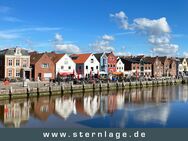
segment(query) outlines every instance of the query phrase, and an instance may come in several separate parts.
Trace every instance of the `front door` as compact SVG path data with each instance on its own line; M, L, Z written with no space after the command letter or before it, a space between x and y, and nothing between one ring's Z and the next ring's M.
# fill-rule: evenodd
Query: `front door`
M25 71L25 77L26 79L30 79L30 71Z

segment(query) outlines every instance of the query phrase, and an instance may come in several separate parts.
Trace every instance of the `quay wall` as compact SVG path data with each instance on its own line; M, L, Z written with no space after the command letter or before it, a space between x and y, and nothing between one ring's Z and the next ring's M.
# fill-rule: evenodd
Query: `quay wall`
M34 87L31 88L29 85L26 87L22 87L16 88L8 87L8 88L4 90L0 89L0 100L4 99L21 98L27 98L35 96L49 96L56 95L71 94L89 92L104 91L118 89L129 89L138 88L149 87L160 86L175 85L183 83L188 83L188 79L173 79L175 80L170 80L146 81L126 82L116 82L110 83L112 82L104 83L99 83L87 84L75 85L71 84L69 85L65 85L62 83L59 85L52 85L46 86L42 85L39 83Z

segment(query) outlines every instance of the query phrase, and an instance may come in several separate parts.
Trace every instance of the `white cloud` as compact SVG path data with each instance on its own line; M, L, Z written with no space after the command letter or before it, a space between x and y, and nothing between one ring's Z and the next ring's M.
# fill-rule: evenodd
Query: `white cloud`
M55 35L55 41L62 42L63 40L63 38L61 34L57 33Z
M170 32L170 28L167 22L165 17L163 17L161 18L156 20L152 20L145 18L140 18L134 19L133 26L132 24L133 29L142 31L143 32L144 32L149 35L158 35L166 33L169 33Z
M129 52L115 52L115 55L118 56L130 56L132 54Z
M114 51L114 46L113 48L110 44L112 40L113 42L114 38L115 37L108 35L104 34L106 35L104 35L98 40L94 43L90 44L90 45L95 52L107 52Z
M188 58L188 52L184 52L183 55L184 57Z
M179 46L175 44L167 44L165 45L164 45L156 47L155 47L151 50L156 54L162 56L160 55L174 56L175 56L179 48Z
M7 40L15 39L19 38L19 35L13 34L1 33L0 31L0 39Z
M103 38L101 39L110 41L114 40L114 37L106 34L101 37Z
M122 11L118 12L120 13L110 14L110 17L116 18L117 21L121 28L122 28L125 30L129 30L134 31L139 34L144 35L148 38L148 42L153 45L152 52L156 54L157 55L170 55L168 54L174 55L178 52L179 46L175 44L172 44L170 40L171 38L171 33L170 27L165 17L164 17L157 19L153 19L153 20L145 18L138 18L134 19L132 24L129 24L128 22L128 18L124 12Z
M110 14L110 17L114 18L118 24L122 29L128 29L129 27L128 21L128 17L126 15L123 11L118 12L120 13Z
M73 44L57 44L56 46L55 44L55 49L57 52L61 52L71 54L76 53L80 53L80 51L79 47Z
M54 39L54 43L55 43L54 47L55 51L69 54L78 53L80 53L81 52L79 47L77 45L73 44L69 43L71 44L67 44L63 42L63 36L61 34L57 33L56 32Z

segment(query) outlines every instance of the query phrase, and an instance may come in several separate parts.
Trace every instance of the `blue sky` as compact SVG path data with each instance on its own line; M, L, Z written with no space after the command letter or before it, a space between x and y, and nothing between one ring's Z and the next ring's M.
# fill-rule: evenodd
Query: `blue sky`
M157 55L169 55L188 56L188 22L187 18L188 8L188 4L187 0L107 0L26 0L0 0L0 47L1 49L9 47L19 46L33 50L42 51L49 51L54 50L60 52L71 53L108 51L112 50L119 55L136 54Z

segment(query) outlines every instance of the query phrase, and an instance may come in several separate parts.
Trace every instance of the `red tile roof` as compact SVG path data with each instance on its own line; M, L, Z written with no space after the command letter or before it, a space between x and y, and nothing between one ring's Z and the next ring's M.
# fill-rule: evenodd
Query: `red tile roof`
M91 54L92 53L87 53L89 54L73 54L70 56L74 62L78 64L82 64L86 62L86 61L89 57Z
M66 54L57 54L53 52L49 53L46 53L54 63L56 63Z
M30 64L35 64L39 61L37 60L41 60L39 59L45 54L41 53L43 54L34 53L32 54L30 54Z

